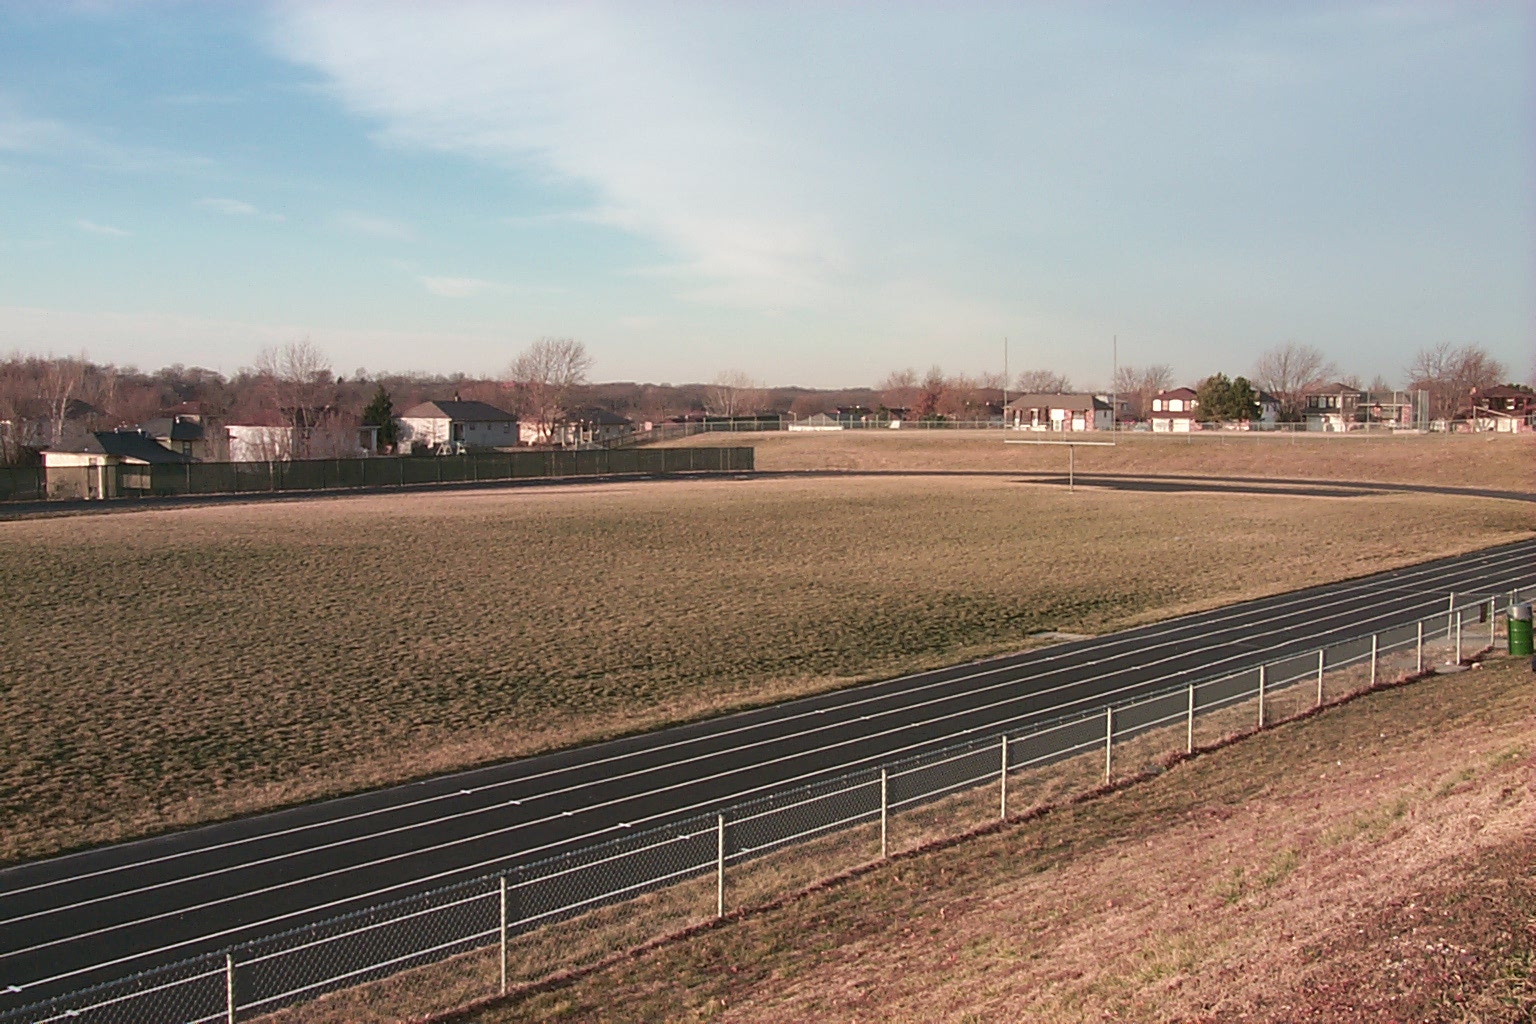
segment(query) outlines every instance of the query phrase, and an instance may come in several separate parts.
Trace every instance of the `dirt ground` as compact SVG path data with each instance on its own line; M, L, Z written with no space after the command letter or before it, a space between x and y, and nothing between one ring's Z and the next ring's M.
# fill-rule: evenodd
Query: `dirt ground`
M354 497L0 523L0 570L8 605L0 630L0 748L0 857L18 858L390 783L845 684L1028 646L1039 630L1097 633L1140 620L1354 575L1532 535L1536 505L1419 495L1312 497L1197 493L1145 494L1032 487L1005 477L727 480Z
M1497 659L1480 668L1383 691L1185 762L1150 781L940 850L902 858L784 907L732 922L569 984L468 1018L480 1023L645 1021L902 1022L1087 1021L1530 1021L1536 1011L1536 725L1536 681L1524 660Z
M1536 435L1409 435L1319 434L1281 435L1240 432L1208 432L1185 435L1118 434L1113 447L1080 447L1074 455L1079 472L1381 482L1470 487L1536 492ZM1005 445L1004 439L1060 439L1061 435L992 431L860 430L856 431L706 434L671 443L686 445L752 445L756 450L756 468L761 471L831 470L878 471L1066 472L1068 455L1061 446ZM1108 435L1079 435L1084 440L1105 441Z

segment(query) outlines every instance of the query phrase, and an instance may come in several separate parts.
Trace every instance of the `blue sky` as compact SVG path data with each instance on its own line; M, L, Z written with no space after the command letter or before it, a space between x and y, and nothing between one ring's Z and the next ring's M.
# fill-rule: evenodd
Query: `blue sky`
M597 379L702 380L736 368L775 384L860 385L906 365L972 373L999 369L1006 335L1012 368L1054 368L1085 384L1108 382L1112 336L1125 363L1169 362L1181 379L1247 372L1264 347L1291 340L1320 346L1346 371L1395 380L1420 345L1480 342L1523 377L1536 361L1536 9L1527 3L1358 4L665 4L359 3L229 4L0 2L0 351L72 353L148 368L175 361L235 371L264 346L309 337L347 374L355 368L496 373L537 336L577 336L591 349Z

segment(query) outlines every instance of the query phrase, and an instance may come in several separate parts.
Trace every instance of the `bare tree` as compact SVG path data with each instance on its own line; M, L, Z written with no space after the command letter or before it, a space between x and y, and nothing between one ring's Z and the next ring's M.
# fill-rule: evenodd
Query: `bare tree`
M1334 365L1318 348L1291 341L1271 348L1261 355L1254 369L1253 382L1262 390L1275 396L1280 402L1282 420L1292 422L1300 420L1305 406L1305 394L1309 388L1321 383L1337 371Z
M57 443L63 436L66 419L71 405L84 380L88 364L83 354L79 357L51 358L44 363L41 383L43 397L46 403L49 419L48 443Z
M1015 381L1016 391L1029 394L1052 394L1069 392L1073 388L1068 377L1048 370L1033 369L1020 372Z
M767 390L743 370L733 370L720 373L705 390L704 407L706 414L718 416L745 416L761 412L767 401Z
M555 440L555 428L562 423L568 411L566 405L571 389L585 383L593 361L582 342L569 338L540 338L512 362L507 373L520 420L532 424L538 437L547 441Z
M1156 364L1142 368L1131 366L1121 366L1116 369L1114 378L1116 394L1129 404L1129 414L1136 419L1145 419L1151 409L1151 400L1158 392L1167 388L1173 381L1172 368L1166 364Z
M1431 419L1451 419L1468 400L1473 389L1494 386L1506 375L1505 367L1480 346L1471 344L1454 348L1450 342L1442 342L1434 346L1420 349L1405 371L1410 390L1426 390L1429 400L1429 415Z
M294 428L293 458L310 458L310 442L316 429L327 415L333 404L335 384L328 358L313 342L307 339L291 342L280 347L263 349L257 356L256 369L267 396L267 405Z

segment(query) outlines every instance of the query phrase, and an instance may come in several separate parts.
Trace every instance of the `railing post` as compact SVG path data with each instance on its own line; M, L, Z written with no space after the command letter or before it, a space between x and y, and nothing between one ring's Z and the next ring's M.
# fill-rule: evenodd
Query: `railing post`
M1106 707L1105 782L1107 785L1112 781L1113 761L1114 707Z
M508 943L507 883L506 876L502 875L499 880L500 912L500 924L499 989L501 994L505 995L507 991Z
M1007 819L1007 784L1008 762L1008 741L1005 733L1001 740L1000 800L1000 819Z
M1374 688L1378 679L1378 661L1379 645L1378 643L1379 635L1373 633L1371 640L1371 654L1370 685Z
M1266 674L1265 666L1261 665L1258 670L1258 727L1261 731L1265 725L1265 708Z
M724 908L724 866L725 844L725 825L723 813L717 815L717 918L723 918Z
M1488 644L1491 651L1496 645L1496 628L1497 618L1496 603L1494 599L1490 598L1488 602L1489 637Z
M1324 700L1324 680L1325 670L1326 648L1318 650L1317 690L1316 701L1316 707L1321 707Z
M1416 674L1422 674L1424 670L1424 624L1422 618L1417 624L1416 657Z
M1454 624L1453 620L1455 612L1455 591L1452 591L1449 595L1447 617L1447 635L1452 629Z
M1462 639L1463 635L1462 622L1462 613L1458 611L1455 617L1456 643L1455 647L1456 663L1459 665L1462 661Z
M887 769L882 766L880 780L880 853L882 861L888 858L888 788Z
M1188 691L1187 728L1186 747L1186 753L1192 755L1194 746L1195 693L1195 684L1189 684Z
M235 985L234 978L234 963L232 953L226 953L226 1024L235 1024L236 1020Z

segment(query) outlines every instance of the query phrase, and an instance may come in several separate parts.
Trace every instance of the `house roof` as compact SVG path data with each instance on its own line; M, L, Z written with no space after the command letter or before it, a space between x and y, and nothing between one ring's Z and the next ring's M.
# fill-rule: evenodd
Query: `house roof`
M400 418L425 419L445 419L462 422L516 422L516 416L489 404L476 401L448 400L423 402L400 414Z
M1086 412L1091 409L1105 411L1112 409L1111 404L1090 394L1024 394L1010 401L1006 408L1012 410L1022 410L1043 408Z
M1536 390L1524 385L1516 385L1502 384L1480 389L1474 388L1471 393L1474 397L1491 399L1502 398L1531 398L1536 397Z
M1159 391L1157 397L1167 399L1194 399L1198 397L1197 391L1188 387L1180 387L1169 390L1163 390Z
M198 441L204 439L204 431L201 423L178 416L171 418L163 417L150 420L140 424L139 429L144 433L156 439L167 439L174 442L187 441Z
M138 430L117 430L90 433L74 439L52 446L44 451L86 454L102 454L144 463L185 463L193 460L181 454L165 448L148 435Z

